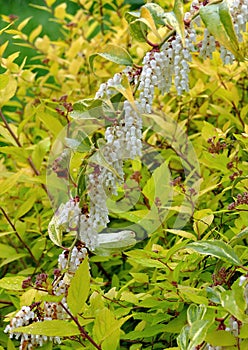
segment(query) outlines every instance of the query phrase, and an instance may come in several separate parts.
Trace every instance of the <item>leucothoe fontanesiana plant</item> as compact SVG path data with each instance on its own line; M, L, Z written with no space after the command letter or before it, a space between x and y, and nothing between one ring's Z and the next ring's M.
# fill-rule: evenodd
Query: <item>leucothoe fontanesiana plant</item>
M88 78L81 77L79 61L82 57L76 48L79 43L86 53L89 44L82 40L84 33L74 30L83 20L88 4L80 1L81 10L74 17L65 13L65 3L53 9L53 2L47 2L50 9L70 32L69 47L70 54L66 54L67 43L49 45L47 37L35 39L21 35L22 28L4 29L34 48L50 62L48 74L37 79L32 71L24 72L10 59L2 59L2 65L6 70L2 78L4 107L4 88L13 97L20 78L31 80L42 93L26 107L33 111L31 104L42 114L41 121L52 128L58 126L57 119L51 114L52 121L47 121L46 113L50 110L67 123L51 151L46 183L40 176L41 161L36 163L36 154L46 155L50 141L40 144L30 157L28 151L23 157L37 176L55 209L55 214L47 226L51 242L63 249L57 260L53 259L54 272L52 279L42 266L39 274L20 279L24 291L20 310L11 316L5 332L20 340L20 349L31 349L41 345L59 348L135 349L175 347L184 350L235 348L245 348L247 324L247 249L243 244L234 245L247 237L245 213L247 180L244 174L243 148L247 148L246 138L247 132L245 98L239 91L245 90L245 83L241 80L240 87L234 87L237 79L244 76L245 67L246 29L248 2L240 1L199 2L195 1L187 5L186 13L182 1L176 1L170 13L155 3L147 3L136 12L128 11L125 16L134 45L127 50L113 42L89 56L89 68L99 67L99 56L112 62L126 67L103 82L93 96L90 85L84 92L85 99L75 102ZM22 152L23 135L22 140L16 131L2 112L3 129ZM149 239L127 253L132 279L125 277L125 258L116 252L131 246L137 241L144 239L148 234ZM37 259L6 212L3 208L2 213L33 258ZM90 280L90 265L94 276L96 268L109 280L106 284L100 279ZM6 276L1 285L7 290L11 280ZM72 87L71 105L64 94ZM230 132L232 127L237 143L234 147ZM104 23L100 27L101 34L108 36ZM125 204L124 210L116 210L119 201ZM225 118L234 119L233 112L237 118L231 126ZM210 119L203 122L201 117L209 113ZM49 84L49 77L55 78L56 84ZM171 113L173 121L167 119L166 113ZM226 220L223 215L229 211L231 215ZM228 87L232 88L233 97L228 94ZM138 199L132 197L136 190L139 195ZM13 114L10 108L7 112L10 119ZM188 152L192 144L196 152ZM90 74L81 62L85 74ZM204 134L199 140L199 128ZM186 127L190 137L184 136ZM36 137L45 137L41 131ZM230 194L236 199L230 203ZM229 204L224 209L222 201ZM235 67L234 73L227 67ZM29 205L31 209L37 197ZM141 46L138 51L135 41ZM200 171L197 156L202 166ZM217 269L212 269L217 260ZM206 99L212 99L208 106ZM213 121L218 113L218 121ZM21 214L27 213L23 207Z

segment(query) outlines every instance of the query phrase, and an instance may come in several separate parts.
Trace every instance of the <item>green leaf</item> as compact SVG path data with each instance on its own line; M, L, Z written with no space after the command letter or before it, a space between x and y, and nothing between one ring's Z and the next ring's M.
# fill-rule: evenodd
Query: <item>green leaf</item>
M189 336L189 326L187 325L183 327L178 337L177 338L177 342L179 346L180 350L188 350Z
M5 74L1 74L0 77L0 90L5 89L9 82L9 76Z
M237 285L231 290L225 291L220 294L221 303L224 309L226 309L230 314L234 316L239 320L243 322L248 322L248 315L245 314L246 306L246 302L244 296L244 289L238 285Z
M93 67L94 59L98 56L102 57L112 62L119 64L119 65L132 66L133 62L132 58L128 52L123 48L115 45L110 44L105 47L103 52L99 52L90 56L89 61L90 67L93 72L94 69Z
M194 349L197 345L201 344L205 339L207 332L208 329L210 325L210 322L207 320L196 320L191 326L189 331L190 345L190 349Z
M212 213L211 209L201 209L203 210L195 211L193 216L194 218L194 222L193 227L197 237L200 237L209 227L213 221L214 220L214 216Z
M129 24L130 33L133 38L139 42L146 42L146 38L148 31L148 26L144 23L143 23L138 19Z
M154 205L155 198L159 198L163 206L168 203L171 197L171 187L169 183L170 174L167 162L163 162L160 166L156 168L151 177L146 183L146 184L143 189L142 192L149 200L150 205Z
M242 324L239 335L239 338L246 338L247 340L248 336L248 324Z
M130 271L131 276L133 277L136 282L144 284L149 282L149 278L147 274L143 273L133 273L135 272L131 273Z
M237 339L231 333L224 330L211 330L206 336L206 337L205 341L211 345L214 346L229 346L236 345L237 343Z
M2 288L8 290L21 290L23 289L22 286L23 281L27 278L23 276L14 276L12 277L5 277L0 280L0 288Z
M144 23L153 33L161 42L162 39L156 27L153 17L150 12L148 7L143 6L141 9L141 17L137 20Z
M4 244L0 244L0 258L7 258L11 256L11 255L15 255L16 253L16 251L12 246Z
M181 31L181 26L176 17L176 16L174 12L165 12L163 16L164 23L169 27L175 30L181 38L183 41L184 35L184 31L182 34Z
M184 20L184 15L183 0L175 0L174 5L173 12L177 21L177 25L175 29L181 38L183 45L185 44L185 37Z
M207 294L207 298L211 301L216 304L220 304L220 298L218 292L213 288L208 286L206 289Z
M20 259L27 256L27 254L25 253L19 253L17 254L16 254L13 256L6 259L0 264L0 268L8 264L12 263L12 262Z
M101 349L104 350L116 350L118 346L119 342L120 334L120 327L121 323L115 319L114 315L113 314L108 308L104 307L104 308L100 310L97 314L93 328L93 332L94 338L95 339L97 343L101 344Z
M63 126L58 119L59 118L55 118L47 109L46 112L37 110L37 116L42 122L49 131L50 132L55 135L59 134L60 130L61 132L63 128Z
M199 304L208 305L208 299L204 296L198 294L199 292L198 290L194 288L181 285L179 285L179 289L183 296L190 300L194 303Z
M160 333L162 333L164 332L164 328L165 326L161 324L156 324L158 325L144 327L146 328L145 329L132 331L126 334L121 336L121 339L126 339L130 340L143 339L144 337L148 338L153 337Z
M200 305L200 306L193 304L192 304L188 307L187 312L187 320L189 324L190 325L191 325L196 321L203 319L204 316L207 310L206 306L204 305Z
M124 18L125 16L126 21L129 23L133 22L134 21L140 17L140 12L130 11L128 12L126 12Z
M0 106L2 106L4 105L15 95L17 87L17 81L11 76L8 81L4 88L5 89L0 89ZM5 82L4 85L6 82L5 80Z
M124 231L105 233L103 232L98 235L98 246L94 252L99 255L109 255L132 246L132 245L136 244L135 233L132 231L128 230L124 230Z
M219 2L219 11L220 19L230 40L238 50L239 45L237 36L235 32L232 18L229 9L229 7L226 0Z
M228 7L226 4L221 4L225 2L224 0L223 2L212 4L207 5L209 6L202 6L200 9L200 16L206 27L219 43L223 45L226 49L230 51L235 55L237 59L241 60L243 59L238 51L239 50L238 43L235 32L234 31L232 22Z
M232 246L237 243L238 240L246 239L248 236L248 227L245 228L236 236L231 239L230 243Z
M186 316L186 312L184 309L178 316L173 319L167 324L165 325L164 330L165 332L172 333L180 333L181 330L187 321Z
M70 336L79 335L80 331L76 325L72 323L68 322L64 320L45 320L45 321L33 323L29 325L24 327L20 327L13 329L13 332L18 332L27 334L50 336L68 337Z
M87 256L80 265L71 281L70 288L69 286L68 292L67 301L69 308L73 315L75 315L75 316L83 310L86 300L87 300L90 288L90 278L88 258Z
M12 188L12 187L16 186L16 185L18 181L21 177L23 175L23 171L21 170L15 174L12 175L7 179L1 182L0 193L0 195L5 194L3 193L9 192Z
M233 265L238 266L242 265L242 264L232 248L228 245L222 241L212 241L208 241L194 242L187 245L186 247L191 248L200 253L201 254L214 256L229 263Z
M164 11L162 7L155 3L148 3L143 6L143 7L148 9L152 16L155 23L155 24L159 24L164 25L164 20L162 19L165 12Z
M9 337L7 344L7 350L16 350L14 344L10 338Z
M19 207L15 216L15 220L16 220L24 215L32 209L37 198L37 192L35 191L29 191L27 200L23 201L22 205Z
M176 229L166 229L166 231L175 235L177 235L181 237L187 238L194 241L196 240L196 236L193 233L182 230Z
M102 105L102 101L98 99L90 98L86 98L88 99L84 99L80 100L73 104L73 110L70 114L70 117L77 120L80 119L94 119L98 117L99 117L99 109L96 109L94 115L94 109L101 106Z
M39 171L41 166L41 165L44 159L45 155L49 150L50 144L50 140L49 138L45 138L35 145L34 150L32 154L32 159L35 166Z
M60 247L62 246L62 234L63 232L62 227L61 229L57 223L57 220L56 215L54 215L49 223L48 227L48 231L49 237L54 244Z

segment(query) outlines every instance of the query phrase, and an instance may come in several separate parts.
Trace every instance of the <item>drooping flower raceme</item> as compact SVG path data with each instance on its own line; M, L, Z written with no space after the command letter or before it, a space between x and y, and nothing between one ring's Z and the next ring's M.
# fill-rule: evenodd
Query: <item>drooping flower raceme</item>
M6 326L5 333L10 333L10 338L20 339L20 350L33 349L38 346L42 346L45 342L50 341L58 344L62 343L60 337L49 337L42 335L31 335L23 333L19 333L14 331L18 327L26 326L35 322L39 322L59 319L63 320L68 319L68 315L65 310L61 305L62 303L65 308L69 309L66 300L68 289L70 285L70 282L79 266L88 254L86 249L79 241L73 248L71 252L65 250L59 255L58 262L58 268L54 277L52 294L58 296L62 295L63 297L60 303L56 302L52 302L36 303L30 306L24 306L16 313L15 317L11 320L10 324Z
M19 349L22 350L26 349L31 350L37 346L41 346L49 340L55 343L60 344L61 341L59 337L50 337L39 335L31 335L23 333L14 332L15 328L26 326L34 322L40 321L36 313L28 306L23 306L20 311L17 312L15 316L6 327L4 331L6 333L10 333L10 338L20 339L20 344Z
M235 32L240 43L243 41L243 37L242 32L246 32L246 26L248 19L248 0L229 0L228 2L229 8L233 23ZM200 56L204 58L212 58L213 51L216 51L217 44L215 38L209 33L208 29L204 29L204 36L200 50ZM232 64L235 59L235 57L232 52L231 52L222 45L220 45L220 56L224 64Z
M146 113L151 113L151 108L154 96L154 91L155 87L158 87L162 94L170 90L174 75L174 82L178 95L181 95L183 91L189 91L189 82L188 78L189 70L189 63L192 60L191 53L196 50L194 45L196 38L196 33L193 27L189 26L185 31L185 46L182 42L181 37L177 34L162 45L161 50L155 49L147 53L143 60L143 68L140 76L140 80L138 88L140 92L139 98L141 109Z

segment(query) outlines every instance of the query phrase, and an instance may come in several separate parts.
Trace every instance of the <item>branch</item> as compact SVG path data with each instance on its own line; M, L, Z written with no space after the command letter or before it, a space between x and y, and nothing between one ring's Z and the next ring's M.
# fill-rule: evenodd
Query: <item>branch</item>
M77 318L73 316L69 310L65 307L63 303L59 302L61 303L59 303L62 307L75 323L77 325L80 332L83 337L89 340L89 341L96 349L101 350L101 346L97 345L95 342L88 334L85 330L83 326L81 326Z
M15 134L14 133L4 115L2 112L1 108L0 111L0 116L6 128L9 132L12 137L15 141L19 148L22 148L22 146L19 140ZM35 166L31 157L29 156L27 159L28 162L30 166L34 172L37 176L41 174ZM41 185L42 187L49 196L48 191L46 185L42 184Z
M12 222L8 215L2 207L0 207L0 209L2 212L4 216L12 228L15 234L24 247L26 248L29 253L31 257L35 262L37 265L38 266L39 266L39 262L35 257L29 247L23 240L22 238L17 231L14 224Z

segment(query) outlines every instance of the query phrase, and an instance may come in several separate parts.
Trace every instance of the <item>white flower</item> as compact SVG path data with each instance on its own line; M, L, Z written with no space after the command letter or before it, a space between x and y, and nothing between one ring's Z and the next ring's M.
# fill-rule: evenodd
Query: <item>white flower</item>
M204 33L204 37L202 41L199 56L202 57L204 59L209 58L207 57L212 58L212 55L215 50L216 52L216 43L215 39L205 27Z

